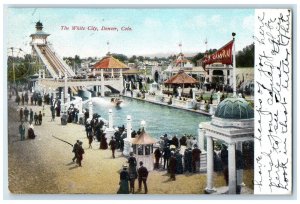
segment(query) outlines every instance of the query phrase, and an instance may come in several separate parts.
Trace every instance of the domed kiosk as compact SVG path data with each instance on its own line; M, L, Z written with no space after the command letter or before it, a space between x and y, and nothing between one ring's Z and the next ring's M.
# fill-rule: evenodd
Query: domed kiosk
M252 108L246 100L242 98L226 98L219 104L215 112L215 117L223 118L228 119L246 119L253 118L254 116L254 112Z
M253 109L246 100L240 97L235 97L233 98L228 98L222 101L218 106L214 115L212 118L211 122L202 123L202 130L203 140L206 136L207 146L207 185L205 189L206 193L215 193L216 191L213 185L214 161L213 157L214 151L213 140L221 140L228 144L228 175L229 173L228 192L230 194L236 194L236 186L241 186L243 182L243 171L241 170L237 171L236 166L236 150L242 151L242 143L246 141L254 140L254 113Z
M141 161L142 161L144 165L148 170L148 171L152 171L153 169L153 143L154 145L157 141L150 136L145 130L145 126L146 122L145 121L141 121L141 123L142 129L140 134L135 137L132 141L133 152L137 160L137 164L138 163Z

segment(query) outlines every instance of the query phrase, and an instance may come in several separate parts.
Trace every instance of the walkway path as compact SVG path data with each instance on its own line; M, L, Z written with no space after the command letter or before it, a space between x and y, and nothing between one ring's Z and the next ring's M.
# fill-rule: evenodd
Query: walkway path
M119 171L121 167L126 161L119 151L116 154L117 159L111 159L111 150L99 150L99 143L93 143L93 149L88 149L88 141L85 133L84 126L69 123L65 126L60 126L60 118L56 118L55 122L51 122L50 111L49 106L45 106L45 115L42 126L35 126L36 139L33 140L27 139L21 142L18 133L18 108L12 100L9 100L8 133L8 162L9 188L12 193L27 193L31 194L50 193L72 193L109 194L115 194L119 186ZM202 194L206 184L206 174L188 174L178 175L176 181L170 181L166 171L155 171L150 172L148 182L149 194ZM78 139L82 141L85 151L82 167L78 167L72 160L73 155L71 146L52 137L52 134L73 144ZM225 183L222 175L215 175L215 182L216 186L223 186ZM33 106L27 106L35 111L39 111L43 107ZM254 171L245 171L245 178L250 177ZM246 185L251 185L251 181L245 181Z

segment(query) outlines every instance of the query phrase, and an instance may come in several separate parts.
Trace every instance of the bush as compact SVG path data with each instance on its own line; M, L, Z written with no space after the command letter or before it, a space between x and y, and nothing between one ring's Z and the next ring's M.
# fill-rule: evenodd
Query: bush
M208 112L209 112L209 104L207 103L205 107L205 111Z
M194 104L193 106L193 110L197 110L197 104Z

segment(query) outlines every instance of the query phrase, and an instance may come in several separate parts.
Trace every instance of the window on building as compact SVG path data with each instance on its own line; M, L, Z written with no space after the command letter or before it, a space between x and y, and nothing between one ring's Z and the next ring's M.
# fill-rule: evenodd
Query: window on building
M151 154L151 150L150 145L146 145L145 148L145 155L150 155Z
M138 145L138 155L143 155L143 145Z
M136 154L137 145L133 145L133 152Z
M230 73L230 70L227 70L227 74L229 77Z

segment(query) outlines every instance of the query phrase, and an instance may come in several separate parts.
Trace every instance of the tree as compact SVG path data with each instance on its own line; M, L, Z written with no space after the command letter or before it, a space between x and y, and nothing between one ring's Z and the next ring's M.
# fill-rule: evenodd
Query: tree
M122 54L113 53L112 56L120 61L124 63L126 61L128 61L128 57L126 55Z
M81 64L81 60L79 56L77 55L75 55L74 60L75 64Z
M14 77L17 82L24 82L30 75L34 74L34 70L31 63L31 56L29 55L25 55L23 59L23 57L16 57L8 56L7 64L8 70L8 81L13 81ZM13 65L15 70L13 73Z
M192 58L192 62L195 64L197 64L197 61L203 58L204 57L204 53L201 53L201 52L197 54Z
M254 67L254 44L252 44L247 46L246 47L242 49L244 50L239 51L236 56L236 66L239 67Z
M138 58L137 59L142 62L144 61L144 57L142 56L138 56Z
M170 57L169 55L167 59L172 61L176 59L176 55L170 55Z
M191 61L195 64L197 64L197 61L203 58L205 54L206 53L201 53L201 52L195 55L195 56L191 58ZM206 52L208 52L208 54L212 54L218 50L216 49L210 49Z
M129 62L132 63L134 63L137 58L136 55L133 55L130 59L129 57Z

